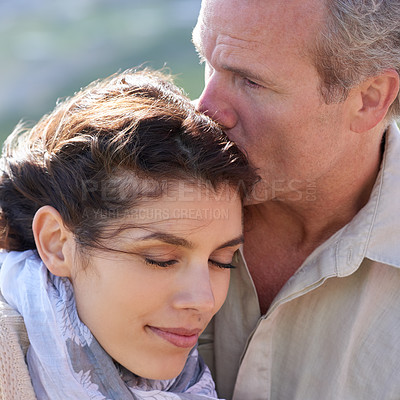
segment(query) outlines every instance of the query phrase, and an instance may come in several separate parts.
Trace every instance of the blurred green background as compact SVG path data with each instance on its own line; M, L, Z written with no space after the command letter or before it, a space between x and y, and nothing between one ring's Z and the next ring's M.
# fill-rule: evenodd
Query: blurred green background
M55 106L57 99L69 96L93 80L110 75L118 71L144 64L157 69L167 66L177 78L176 83L184 88L190 98L195 98L200 94L203 83L203 71L191 42L191 32L196 22L201 0L0 0L0 145L19 121L36 121Z

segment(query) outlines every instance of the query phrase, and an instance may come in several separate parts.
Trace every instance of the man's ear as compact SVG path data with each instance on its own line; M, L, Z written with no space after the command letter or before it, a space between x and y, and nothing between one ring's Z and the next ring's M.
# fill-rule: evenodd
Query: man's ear
M71 277L72 272L74 248L74 241L73 234L64 226L62 218L57 210L50 206L42 206L36 213L33 220L32 229L37 249L40 257L50 272L56 276Z
M351 130L357 133L362 133L374 128L383 120L387 114L389 108L398 95L399 89L399 75L395 70L391 69L385 71L377 76L369 78L353 89L355 91L352 97L356 100L356 106L351 121Z

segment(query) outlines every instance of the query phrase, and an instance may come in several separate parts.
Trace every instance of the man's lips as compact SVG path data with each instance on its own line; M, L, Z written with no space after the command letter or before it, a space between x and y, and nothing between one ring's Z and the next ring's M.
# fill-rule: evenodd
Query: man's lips
M197 342L201 329L173 328L160 328L152 326L148 326L150 330L165 340L178 347L185 348L191 348L195 346Z

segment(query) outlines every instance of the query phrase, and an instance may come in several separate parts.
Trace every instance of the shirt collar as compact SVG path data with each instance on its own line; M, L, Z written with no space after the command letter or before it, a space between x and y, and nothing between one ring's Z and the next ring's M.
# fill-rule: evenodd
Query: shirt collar
M349 223L337 232L311 254L299 269L288 281L279 293L272 304L276 306L282 302L297 297L318 287L327 279L331 277L342 277L350 275L358 269L365 257L400 268L400 165L400 132L395 122L387 129L385 149L380 170L368 202Z
M366 257L378 262L386 263L400 268L400 246L398 242L400 234L400 132L396 123L392 123L386 132L386 143L380 170L368 202L347 225L340 230L311 255L311 259L324 257L324 253L331 253L334 249L335 265L335 271L330 271L340 276L350 275L358 269L362 261Z
M387 134L387 141L380 173L372 195L376 198L376 215L373 221L370 232L370 237L366 251L365 256L375 261L391 265L400 268L400 131L395 122L389 128Z

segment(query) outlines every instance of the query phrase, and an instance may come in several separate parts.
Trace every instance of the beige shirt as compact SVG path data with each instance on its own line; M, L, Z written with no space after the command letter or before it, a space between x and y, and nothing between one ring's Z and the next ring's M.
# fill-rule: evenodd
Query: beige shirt
M214 372L220 396L230 399L239 400L358 400L400 399L400 133L396 125L392 123L386 138L386 146L380 172L368 203L349 223L313 252L277 295L266 315L260 316L256 292L243 259L238 257L238 266L233 272L228 299L201 341L199 349Z
M36 400L27 366L25 362L25 357L29 342L22 316L10 306L5 301L0 293L0 400Z

